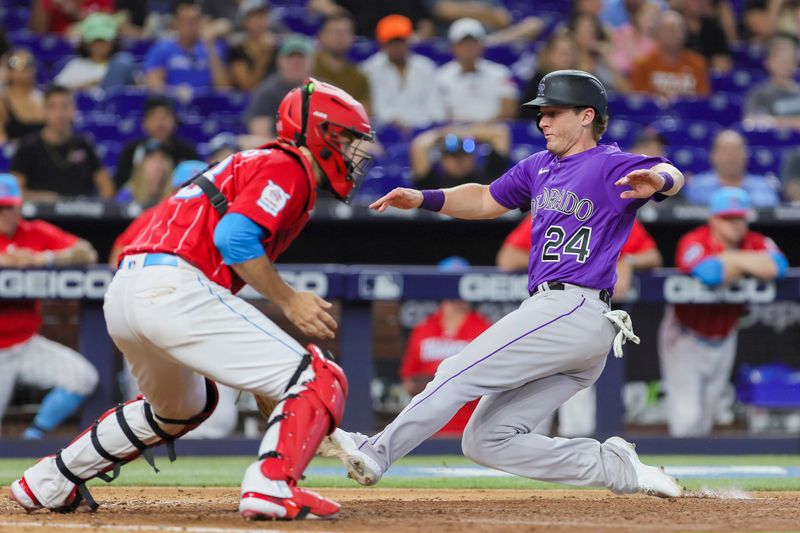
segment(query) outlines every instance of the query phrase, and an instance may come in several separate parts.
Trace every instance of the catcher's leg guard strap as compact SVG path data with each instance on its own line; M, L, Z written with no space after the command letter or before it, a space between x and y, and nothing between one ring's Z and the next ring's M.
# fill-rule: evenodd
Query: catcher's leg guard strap
M310 345L309 350L310 364L300 372L296 385L292 386L282 400L275 408L269 421L259 450L260 458L265 460L262 466L262 474L271 479L279 479L297 482L313 456L323 438L335 428L342 416L347 388L346 378L342 370L333 361L326 358L316 346Z
M216 386L211 382L206 386L209 392L204 412L185 421L177 423L168 423L161 420L148 403L141 397L109 410L53 459L39 462L25 472L25 478L38 500L49 509L59 508L68 500L74 485L91 508L93 500L83 484L96 476L108 482L117 477L120 467L142 455L155 467L150 448L165 443L171 448L172 441L194 428L212 413L217 401ZM174 448L170 449L170 461L175 459ZM115 471L111 477L105 474L111 470Z

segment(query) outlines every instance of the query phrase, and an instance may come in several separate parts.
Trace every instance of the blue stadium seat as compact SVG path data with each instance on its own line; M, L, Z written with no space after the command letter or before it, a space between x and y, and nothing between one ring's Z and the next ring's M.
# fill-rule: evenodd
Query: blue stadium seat
M188 111L206 117L212 115L234 115L241 117L249 101L250 96L249 93L234 91L226 91L224 92L211 92L195 95L188 107Z
M709 121L699 120L684 120L672 117L666 117L653 122L651 125L665 137L669 144L674 146L685 145L689 143L695 143L698 147L706 148L710 147L714 137L722 128L718 123Z
M743 68L757 70L765 69L764 62L766 54L766 50L764 46L758 45L752 45L747 42L740 42L738 43L731 43L730 48L730 53L737 68Z
M676 100L671 106L672 112L683 120L690 119L696 119L716 122L727 127L740 120L742 112L742 98L739 94L727 93L716 93L708 98L684 98Z
M621 94L609 94L609 115L613 118L620 117L643 122L650 122L663 114L663 110L656 100L647 95L640 94L622 95Z
M544 139L543 135L539 130L534 120L516 120L506 122L510 130L512 144L544 144Z
M487 47L484 51L484 57L489 60L498 63L508 66L511 66L514 62L518 60L525 50L525 45L520 43L521 44L501 44Z
M16 145L11 143L7 143L0 146L0 172L7 172L10 166L11 161L16 150Z
M96 93L84 91L79 91L74 93L75 101L78 112L86 114L101 110L103 104L97 99Z
M76 124L76 129L88 135L95 144L97 145L109 142L116 142L124 144L142 135L138 119L130 117L122 118L111 115L103 115L94 113L85 115L82 121Z
M783 151L781 148L770 146L750 146L750 155L748 163L748 171L757 174L772 174L776 176L780 174Z
M153 43L151 40L122 40L121 45L122 49L130 54L138 61L142 61Z
M308 35L315 35L322 23L322 18L318 15L314 14L309 11L302 5L286 5L284 6L277 6L270 10L270 16L275 20L282 22L293 32Z
M413 46L413 51L416 53L427 57L439 65L445 64L451 60L452 56L449 43L443 39L436 39L420 42Z
M116 167L120 152L122 151L122 143L111 141L107 141L95 145L95 150L105 166L110 168L114 168Z
M371 169L354 196L353 204L358 205L368 204L388 192L397 187L413 187L413 184L405 176L405 172L396 168L392 169L377 165Z
M109 91L105 100L105 112L109 114L121 116L141 115L143 112L144 103L151 94L148 89L141 87L128 87Z
M354 62L359 63L363 62L374 54L379 50L379 46L375 40L362 37L358 37L353 43L353 45L348 53L349 58Z
M744 127L740 124L736 124L733 128L744 136L749 146L792 146L800 144L800 132L787 129L752 129Z
M42 63L49 65L66 55L70 55L74 53L74 47L69 41L60 36L51 34L42 36L25 30L20 30L9 35L9 40L16 46L22 46L29 49L41 64Z
M712 73L710 78L712 90L714 92L745 93L754 86L759 84L767 79L767 73L761 70L742 68L737 68L729 73L724 74L716 73Z
M375 125L375 134L378 142L385 146L391 145L400 142L405 142L409 140L408 136L402 129L390 124L382 124L378 125Z
M533 154L545 149L544 144L514 144L509 155L512 162L515 164Z
M2 22L2 27L8 32L13 32L27 29L30 15L30 10L29 6L16 6L6 5L3 3L0 7L0 22Z
M603 142L616 142L622 149L626 149L633 145L643 128L642 124L620 118L616 118L609 121L609 125L607 130L603 137Z
M706 171L710 168L709 155L706 149L695 146L667 146L667 156L681 171L693 173L698 173Z

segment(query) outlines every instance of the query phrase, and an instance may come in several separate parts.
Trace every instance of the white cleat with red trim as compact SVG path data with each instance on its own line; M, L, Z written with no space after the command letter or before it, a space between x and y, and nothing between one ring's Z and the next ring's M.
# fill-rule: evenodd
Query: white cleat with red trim
M246 471L242 485L242 490L239 511L244 518L251 520L290 520L313 519L332 519L337 518L340 508L339 504L329 499L323 497L310 490L300 488L286 481L271 479L265 476L278 473L270 471L269 466L264 467L264 461L259 461L250 465Z

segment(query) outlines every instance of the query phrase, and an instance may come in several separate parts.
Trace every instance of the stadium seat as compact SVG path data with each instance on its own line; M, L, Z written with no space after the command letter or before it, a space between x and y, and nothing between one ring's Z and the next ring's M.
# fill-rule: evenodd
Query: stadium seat
M30 16L30 10L29 6L12 6L3 4L4 5L0 5L0 22L2 23L2 27L8 32L13 32L26 29L28 25L28 21Z
M84 91L76 91L74 94L77 111L83 114L88 114L102 109L102 103L98 100L99 93Z
M609 121L609 125L607 130L603 137L603 142L616 142L622 149L626 149L633 145L640 133L643 127L640 123L620 118L616 118Z
M505 65L510 67L525 51L525 45L521 43L515 44L502 44L486 47L484 51L484 57L488 60Z
M122 143L111 141L107 141L98 144L95 146L95 150L105 166L109 168L114 168L116 167L120 152L122 151Z
M138 39L136 40L124 40L120 43L123 50L129 53L134 57L136 61L141 62L154 42L149 40Z
M669 144L674 146L685 145L689 143L696 143L696 146L706 148L710 147L714 137L722 128L718 123L709 121L689 119L685 120L672 117L666 117L655 121L650 125L663 135Z
M759 84L767 79L767 73L761 70L742 68L737 68L729 73L722 74L716 73L711 73L711 84L713 92L745 93L753 87Z
M234 91L226 91L224 92L211 92L195 95L187 109L191 113L195 113L201 116L206 117L212 115L236 115L240 119L246 108L250 97L249 93Z
M529 120L516 120L506 122L510 130L512 144L542 144L544 140L543 134L539 131L535 121Z
M368 204L388 192L397 187L413 187L413 184L405 176L405 172L398 171L398 169L391 169L378 165L371 169L354 196L353 204L358 205Z
M446 40L440 39L431 40L420 42L413 46L413 51L416 53L427 57L439 66L448 62L452 59L452 55L450 51L450 45Z
M708 98L681 98L672 103L670 109L678 118L685 119L712 121L727 127L740 120L742 111L742 98L739 94L727 93L716 93Z
M74 53L74 47L69 41L60 36L51 34L45 35L40 35L32 33L26 30L20 30L10 34L9 39L14 46L28 48L36 58L38 62L49 66L63 57Z
M740 132L745 138L749 146L794 146L800 144L800 132L788 129L752 129L744 126L740 123L736 123L732 128Z
M515 164L533 154L543 150L545 148L543 144L514 144L509 155L512 162Z
M748 163L748 171L753 173L762 175L771 174L776 176L780 174L783 150L777 147L769 146L750 146L750 155Z
M353 43L353 45L348 53L349 58L356 63L361 63L370 57L378 51L379 51L379 47L376 41L362 37L358 37Z
M144 103L151 94L148 89L141 87L128 87L109 91L105 100L105 112L109 114L121 116L140 115L143 113Z
M316 34L322 22L322 17L307 10L301 5L286 5L284 6L277 6L270 10L270 17L274 20L281 22L288 27L291 32L307 35L312 35Z
M377 141L383 145L388 146L400 142L407 142L409 139L407 134L402 129L390 124L380 124L375 126L375 133Z
M694 146L667 146L667 156L682 172L698 173L706 171L710 169L709 155L706 149Z
M737 68L744 68L756 70L760 70L764 68L764 62L766 54L765 47L760 45L753 45L747 42L730 43L730 53Z
M663 110L657 101L647 95L639 94L623 95L611 93L608 98L609 104L609 115L614 118L624 118L641 122L649 122L656 119L663 114Z
M11 161L16 150L16 145L11 143L7 143L0 146L0 172L7 172L10 166Z

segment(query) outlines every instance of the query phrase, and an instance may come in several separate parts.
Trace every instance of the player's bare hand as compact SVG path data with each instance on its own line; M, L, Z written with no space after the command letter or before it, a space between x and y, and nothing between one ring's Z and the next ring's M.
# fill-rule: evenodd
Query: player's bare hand
M664 177L658 173L648 169L640 169L631 172L617 181L614 185L621 186L627 186L632 189L624 191L620 194L620 198L627 199L644 199L649 198L663 187L665 182Z
M423 201L423 195L419 190L407 188L395 188L387 194L370 205L369 208L383 213L389 206L401 209L410 209L419 208Z
M310 291L296 291L285 305L283 310L287 318L306 335L322 339L333 339L338 325L329 312L333 305Z

